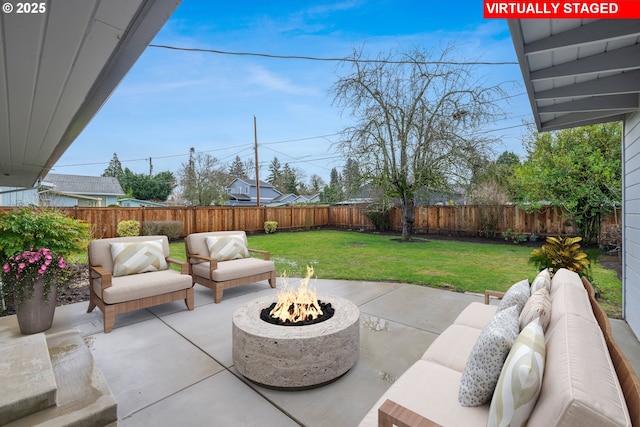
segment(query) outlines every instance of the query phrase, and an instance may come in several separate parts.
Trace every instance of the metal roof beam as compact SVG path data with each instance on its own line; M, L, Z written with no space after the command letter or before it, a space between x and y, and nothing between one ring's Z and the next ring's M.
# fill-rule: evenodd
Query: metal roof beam
M573 76L603 72L622 71L636 69L640 68L640 44L634 45L594 55L584 58L568 62L536 71L531 72L530 77L532 81L562 77Z
M607 20L600 20L595 22L539 40L528 43L524 45L524 53L527 55L550 51L555 49L571 47L598 42L607 41L634 36L640 36L640 20L619 20L613 25Z

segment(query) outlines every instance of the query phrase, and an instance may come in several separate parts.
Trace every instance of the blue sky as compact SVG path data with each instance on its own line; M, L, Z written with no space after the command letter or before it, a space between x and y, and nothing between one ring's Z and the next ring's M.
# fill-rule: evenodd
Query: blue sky
M335 62L268 58L179 51L148 47L107 102L55 166L51 172L84 175L101 175L115 152L124 166L137 173L149 173L149 157L155 173L167 170L176 173L187 160L190 147L211 154L224 163L229 162L238 154L244 160L254 157L253 116L257 119L261 179L266 179L268 165L274 156L304 172L307 180L314 173L328 181L331 168L341 169L344 161L332 144L339 138L336 134L348 124L348 116L332 105L329 89L339 76L349 71ZM362 47L372 58L391 49L405 49L419 46L436 52L451 43L456 44L459 61L512 62L516 60L506 21L482 19L482 0L460 0L453 2L438 0L230 1L184 0L154 40L154 44L227 51L322 57L343 57ZM511 97L500 102L506 117L486 127L486 132L500 139L494 148L497 155L507 149L523 155L521 135L528 132L522 121L533 121L518 65L480 65L475 68L478 79L489 85L501 83Z

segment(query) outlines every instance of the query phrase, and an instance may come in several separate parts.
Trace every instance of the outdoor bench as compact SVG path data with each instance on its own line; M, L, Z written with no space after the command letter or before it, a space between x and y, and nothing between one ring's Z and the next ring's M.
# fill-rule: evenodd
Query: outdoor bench
M550 284L550 319L543 338L545 353L543 362L544 370L537 400L531 398L527 426L640 426L640 383L628 361L612 338L609 320L594 298L593 289L588 281L565 269L560 269L553 277ZM475 302L467 307L445 331L431 344L422 357L394 382L361 421L360 426L475 426L500 425L493 419L489 420L491 401L479 406L461 406L459 396L463 374L477 339L496 314L497 306ZM509 369L502 368L501 377ZM521 369L514 376L525 372ZM484 302L490 302L487 294Z

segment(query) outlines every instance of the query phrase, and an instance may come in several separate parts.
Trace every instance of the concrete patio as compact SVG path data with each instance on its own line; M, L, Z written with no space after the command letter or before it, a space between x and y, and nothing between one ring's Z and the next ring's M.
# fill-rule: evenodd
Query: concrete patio
M305 391L280 391L265 388L246 381L233 367L231 335L232 316L237 307L258 297L278 292L264 284L255 284L227 290L221 303L214 305L211 290L197 285L195 289L196 310L187 312L184 303L173 303L118 316L113 333L103 334L101 311L86 314L87 302L57 308L53 326L47 335L74 328L80 332L108 383L117 402L118 424L122 426L154 425L274 426L355 426L391 383L412 364L469 303L483 300L481 295L464 294L399 283L326 280L312 281L319 293L342 296L360 307L360 359L348 373L329 385ZM624 321L612 320L613 335L633 365L636 372L640 372L640 344ZM15 316L0 318L0 329L18 329Z

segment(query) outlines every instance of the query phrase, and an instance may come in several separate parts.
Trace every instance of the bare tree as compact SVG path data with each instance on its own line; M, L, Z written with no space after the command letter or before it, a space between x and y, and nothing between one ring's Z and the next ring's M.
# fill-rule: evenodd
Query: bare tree
M350 114L356 124L344 130L342 140L338 145L345 156L358 160L362 176L386 191L388 195L400 199L403 211L403 224L402 239L411 239L414 220L414 196L418 190L432 192L445 191L453 184L469 176L468 164L488 150L491 141L476 132L481 125L495 118L500 112L492 100L505 95L498 86L484 87L474 80L471 66L458 64L453 57L453 49L449 46L434 60L429 53L416 48L411 51L381 55L374 61L366 59L362 51L356 51L346 64L351 66L351 72L338 80L331 88L335 104Z
M229 177L224 166L220 164L216 158L207 153L196 153L195 149L191 148L189 160L187 163L183 163L178 173L182 196L183 199L195 206L208 206L212 204L222 204L227 199L226 184L228 183Z

